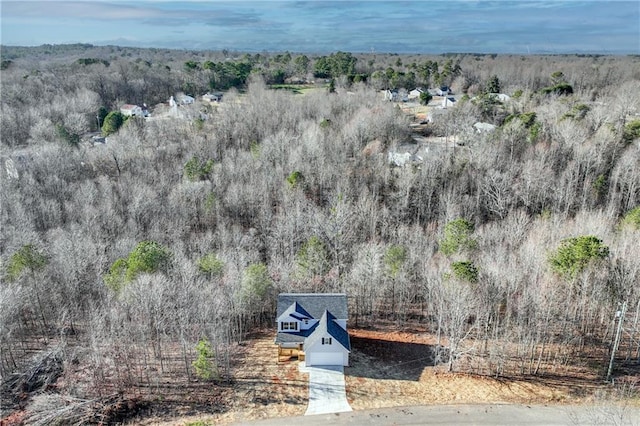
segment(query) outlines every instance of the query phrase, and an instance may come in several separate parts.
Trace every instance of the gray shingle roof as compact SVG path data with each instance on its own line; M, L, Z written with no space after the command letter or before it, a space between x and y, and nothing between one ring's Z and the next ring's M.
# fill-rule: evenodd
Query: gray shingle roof
M275 343L286 343L297 342L301 343L304 342L306 337L310 336L317 327L319 323L315 323L313 326L308 329L304 330L294 331L279 331L276 336Z
M276 318L280 317L290 306L296 302L301 306L306 313L317 319L321 317L326 309L339 319L348 319L347 299L346 294L342 293L282 293L278 296L277 311Z

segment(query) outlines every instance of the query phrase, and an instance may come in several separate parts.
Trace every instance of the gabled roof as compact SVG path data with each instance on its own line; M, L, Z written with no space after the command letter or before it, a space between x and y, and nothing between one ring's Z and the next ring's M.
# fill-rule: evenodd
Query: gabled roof
M346 294L342 293L282 293L278 295L277 311L276 318L280 318L293 304L297 302L307 315L313 318L319 318L323 315L325 310L329 311L339 319L348 319L347 299Z
M314 317L306 311L296 300L291 306L284 311L282 315L278 315L278 319L283 315L288 315L298 320L310 319Z
M348 351L350 351L350 341L348 332L335 321L336 317L327 310L325 310L318 324L314 331L304 343L305 350L327 334L334 338L338 342Z

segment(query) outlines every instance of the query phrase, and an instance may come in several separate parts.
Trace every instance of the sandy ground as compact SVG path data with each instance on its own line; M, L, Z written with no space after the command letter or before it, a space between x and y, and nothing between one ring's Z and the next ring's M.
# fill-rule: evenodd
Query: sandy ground
M430 353L434 337L425 334L401 332L385 332L355 329L350 331L352 345L351 366L345 368L347 398L354 411L413 405L492 404L578 404L584 402L586 397L575 390L584 384L569 381L521 380L500 379L456 373L448 373L441 367L434 367L431 363ZM234 371L235 383L229 395L228 409L221 414L170 419L148 419L144 424L186 425L198 421L204 424L224 424L245 423L253 420L304 415L308 401L308 374L299 371L297 361L293 360L283 363L277 363L277 349L270 333L266 332L247 342L238 356Z

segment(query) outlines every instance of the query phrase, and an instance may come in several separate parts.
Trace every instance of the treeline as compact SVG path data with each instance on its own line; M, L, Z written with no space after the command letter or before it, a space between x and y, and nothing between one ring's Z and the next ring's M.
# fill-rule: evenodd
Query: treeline
M57 340L73 346L67 365L84 364L90 374L74 377L77 385L60 391L85 396L110 389L161 392L164 377L196 378L196 346L207 348L216 378L228 377L234 345L256 326L271 325L278 292L347 292L351 305L351 324L371 324L388 319L400 326L417 320L441 338L436 361L457 368L489 375L558 373L582 361L587 351L604 360L612 334L610 324L620 301L637 310L640 298L638 253L640 189L640 156L635 112L640 108L640 87L616 61L626 64L627 58L595 58L618 72L604 81L592 72L579 84L572 73L575 57L564 66L552 58L554 71L560 68L575 90L567 97L538 91L548 85L547 59L532 57L522 61L545 72L530 77L542 84L516 86L525 77L491 68L474 72L498 76L502 86L519 88L523 93L511 102L492 106L490 114L504 116L494 133L479 134L470 126L488 113L482 103L464 102L430 125L433 131L456 135L464 145L435 150L415 166L391 167L385 153L411 141L409 118L367 83L352 84L349 91L319 91L302 96L268 89L261 76L249 76L245 94L231 92L207 121L129 119L104 145L64 144L54 125L61 124L79 134L92 128L93 111L122 99L164 99L187 82L198 84L198 67L191 71L119 58L109 64L63 64L35 70L12 64L2 75L2 144L0 334L2 376L21 370L30 354ZM459 75L472 75L462 59ZM633 354L634 342L626 339L623 348Z

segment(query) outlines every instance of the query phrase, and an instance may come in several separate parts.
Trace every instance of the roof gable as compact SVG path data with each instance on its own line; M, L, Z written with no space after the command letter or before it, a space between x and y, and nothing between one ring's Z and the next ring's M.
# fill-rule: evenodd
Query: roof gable
M321 338L327 334L332 337L348 351L350 351L350 339L347 331L336 322L336 317L326 310L325 310L317 326L311 335L304 341L305 350L313 345Z
M296 303L303 312L296 310L297 314L307 315L311 318L319 318L323 315L325 310L330 312L338 319L348 319L347 299L346 294L342 293L282 293L278 295L277 312L276 318L280 318L290 307Z

